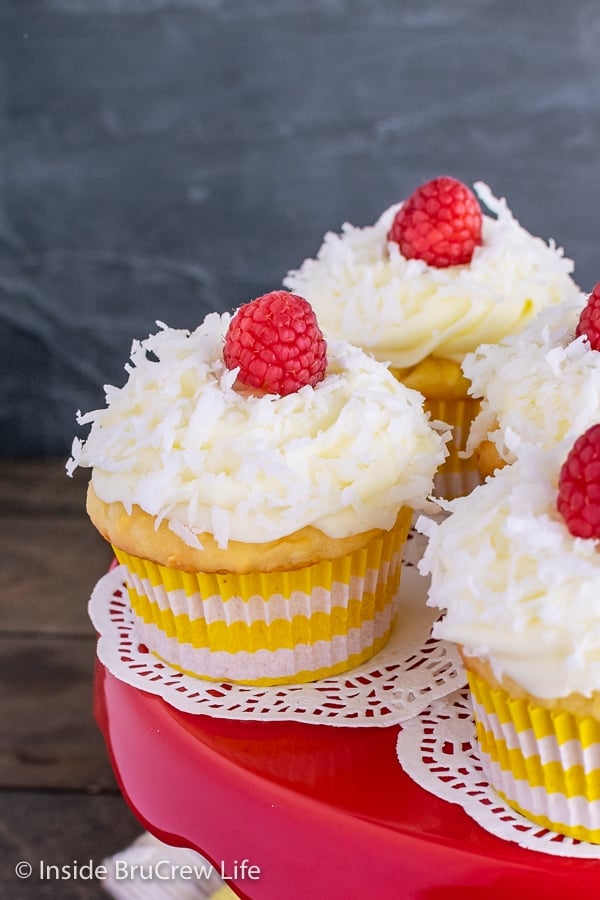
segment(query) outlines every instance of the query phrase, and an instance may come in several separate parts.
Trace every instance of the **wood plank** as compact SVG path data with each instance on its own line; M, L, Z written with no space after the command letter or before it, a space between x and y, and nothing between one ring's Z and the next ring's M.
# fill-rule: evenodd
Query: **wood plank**
M93 717L93 671L95 660L95 634L87 613L87 602L95 581L105 572L113 556L109 547L92 526L85 512L86 479L70 480L64 475L64 461L29 460L12 462L4 460L0 466L0 525L4 538L0 585L2 616L0 622L0 704L3 726L0 738L0 788L15 788L92 791L117 790L104 743Z
M85 469L77 469L71 479L65 472L66 457L62 459L0 459L0 512L37 515L43 512L57 516L74 515L79 516L85 509L85 497L90 471Z
M78 516L22 515L0 515L0 530L4 536L0 577L1 616L0 632L75 634L88 635L93 632L87 614L87 603L94 584L107 569L112 559L112 550L98 533L84 513L80 512Z
M39 788L94 792L117 789L103 739L93 716L93 672L95 661L95 638L91 635L86 638L21 637L12 638L0 636L0 707L2 711L2 728L0 732L0 788Z
M0 460L0 530L3 535L3 556L0 571L0 595L2 599L0 632L75 634L88 635L92 633L87 614L87 602L94 584L106 570L112 560L112 551L90 522L85 511L85 496L89 472L78 470L72 480L65 475L65 460L34 460Z
M143 830L119 794L98 796L4 791L2 796L3 804L0 817L0 896L12 900L99 900L108 896L102 889L101 882L79 878L72 881L45 881L40 879L40 860L49 865L72 865L74 861L84 864L91 860L95 866L101 865L104 859L128 847ZM30 862L35 871L29 879L18 880L14 870L15 864L22 860Z

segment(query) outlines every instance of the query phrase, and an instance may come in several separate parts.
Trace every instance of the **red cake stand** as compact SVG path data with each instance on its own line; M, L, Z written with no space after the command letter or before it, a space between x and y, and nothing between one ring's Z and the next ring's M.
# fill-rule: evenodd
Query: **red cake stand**
M394 751L399 727L354 728L285 722L235 721L180 712L161 699L120 681L97 662L95 709L123 795L144 827L165 843L193 848L209 859L238 896L255 900L306 900L349 900L372 897L382 900L465 900L484 897L488 900L517 900L533 896L561 900L575 893L595 897L600 883L600 861L557 857L523 848L487 833L459 807L423 791L402 771Z

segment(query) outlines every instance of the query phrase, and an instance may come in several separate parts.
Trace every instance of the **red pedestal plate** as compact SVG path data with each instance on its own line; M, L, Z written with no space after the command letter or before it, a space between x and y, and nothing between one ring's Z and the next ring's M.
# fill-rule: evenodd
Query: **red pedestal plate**
M379 900L466 900L471 897L492 900L538 896L548 900L563 900L574 891L594 897L600 883L600 861L557 857L525 849L489 834L457 807L423 791L401 769L394 752L399 727L354 728L286 722L235 721L180 712L161 699L123 683L97 663L95 710L124 796L143 826L166 843L193 848L213 862L239 896L260 900L304 900L307 896L328 900L375 897Z

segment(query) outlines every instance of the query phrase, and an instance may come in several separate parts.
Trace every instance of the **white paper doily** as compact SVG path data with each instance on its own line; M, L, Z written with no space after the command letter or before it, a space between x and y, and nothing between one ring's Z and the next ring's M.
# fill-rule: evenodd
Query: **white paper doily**
M600 846L575 840L544 828L531 822L508 806L488 783L481 764L468 688L463 688L432 703L430 707L402 726L396 745L398 759L405 772L420 786L429 792L447 801L462 806L465 812L487 831L500 838L516 843L524 848L559 856L600 859Z
M430 638L431 626L438 612L425 606L427 581L417 572L414 562L421 554L422 537L411 533L404 559L397 621L389 642L379 654L350 672L312 683L271 687L256 687L206 681L186 675L168 666L139 645L123 579L122 568L117 567L101 578L93 591L89 606L90 617L99 635L97 656L113 675L137 688L159 695L173 706L185 712L241 720L287 720L342 726L388 726L406 721L428 706L434 700L450 693L465 682L464 670L455 646Z

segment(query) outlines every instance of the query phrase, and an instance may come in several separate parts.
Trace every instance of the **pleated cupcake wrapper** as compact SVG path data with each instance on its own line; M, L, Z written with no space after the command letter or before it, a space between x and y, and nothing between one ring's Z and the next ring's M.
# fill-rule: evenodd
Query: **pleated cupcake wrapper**
M411 511L406 509L396 527L355 553L291 571L246 574L188 573L156 564L114 548L118 560L125 568L130 602L136 618L136 630L142 643L171 665L193 675L207 679L257 685L283 684L316 680L354 668L379 651L389 638L393 622L393 601L400 582L401 554L411 520Z
M436 399L424 396L424 410L430 413L431 420L439 420L452 426L452 436L447 445L448 455L442 465L438 468L434 481L434 490L437 495L448 500L467 495L483 480L472 457L463 458L458 454L465 450L471 424L481 408L481 401L468 396L455 399ZM400 371L391 367L391 371L399 381L403 381Z
M506 691L490 687L487 682L469 671L468 676L472 695L475 721L483 766L492 785L504 800L536 824L579 840L600 843L600 723L592 717L579 717L561 710L551 710L522 699L514 699Z
M438 400L425 398L424 409L429 412L432 420L440 420L452 425L452 437L447 446L449 454L435 476L435 488L437 495L449 499L467 495L482 480L475 461L472 457L465 459L460 457L459 453L465 450L471 424L480 409L480 401L469 397L463 399L451 400Z

